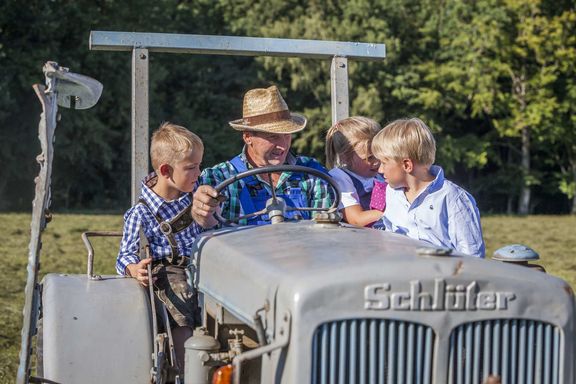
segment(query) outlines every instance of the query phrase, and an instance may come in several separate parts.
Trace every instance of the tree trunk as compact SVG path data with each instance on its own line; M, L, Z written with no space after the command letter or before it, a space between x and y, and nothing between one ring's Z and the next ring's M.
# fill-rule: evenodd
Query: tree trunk
M510 195L507 196L506 207L506 212L508 215L512 215L514 213L513 208L513 197Z
M523 182L522 186L519 200L518 213L521 215L526 215L530 213L530 207L531 189L526 179L530 173L530 130L527 126L522 129L522 152L521 165L523 176Z
M10 201L7 195L3 194L6 192L6 186L8 178L7 177L4 177L0 178L0 210L5 210L3 209L9 208L9 203Z
M530 184L528 179L530 175L530 127L524 122L527 103L526 99L527 89L527 85L525 72L525 68L523 66L519 76L512 75L513 85L513 93L519 104L520 120L522 125L521 134L521 161L522 183L518 205L518 214L523 215L529 214L531 193Z
M507 193L506 206L506 213L511 216L514 212L513 207L514 200L516 196L516 193L510 187L508 194ZM511 169L513 162L512 149L510 144L510 148L508 148L506 158L508 169Z
M576 194L575 192L572 198L572 202L571 213L572 215L576 215ZM573 181L576 182L576 162L572 163L572 171Z

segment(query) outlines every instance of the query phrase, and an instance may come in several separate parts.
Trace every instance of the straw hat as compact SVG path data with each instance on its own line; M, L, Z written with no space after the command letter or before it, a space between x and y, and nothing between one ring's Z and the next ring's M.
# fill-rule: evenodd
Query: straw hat
M272 86L268 88L260 88L249 90L245 95L243 101L243 118L229 122L232 128L241 131L258 131L274 133L293 133L302 130L308 122L304 116L290 112L287 105L276 86Z

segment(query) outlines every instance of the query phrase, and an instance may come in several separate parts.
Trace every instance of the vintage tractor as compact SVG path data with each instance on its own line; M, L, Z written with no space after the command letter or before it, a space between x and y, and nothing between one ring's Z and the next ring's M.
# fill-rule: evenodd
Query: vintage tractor
M42 147L40 175L36 182L25 311L18 383L155 383L174 382L197 383L301 383L464 384L468 383L573 384L576 379L576 311L573 291L565 281L521 264L537 256L525 246L509 246L497 252L498 261L474 258L392 233L342 224L335 213L335 205L312 220L284 221L285 206L273 199L266 211L275 216L274 224L262 226L227 226L205 233L195 244L188 280L199 292L202 325L186 343L186 362L183 376L175 371L170 331L158 328L166 312L152 310L151 293L128 277L95 275L92 265L95 254L90 242L92 236L116 236L116 232L82 234L88 250L87 275L49 273L39 284L37 280L42 229L46 226L56 104L81 108L95 103L102 88L96 81L71 73L53 63L46 66L48 89L37 88L45 110L39 127ZM136 147L134 174L144 175L148 168L141 155L147 146L147 100L137 100L143 93L137 86L147 86L147 59L151 50L221 53L224 48L228 53L294 55L333 56L334 119L346 115L347 91L342 91L342 79L347 85L346 59L355 55L355 50L381 49L376 45L261 39L169 35L92 32L92 48L133 49L134 136L145 126L145 141ZM31 369L32 351L36 353L36 370ZM146 257L146 245L143 241L142 255ZM276 167L261 172L277 172Z

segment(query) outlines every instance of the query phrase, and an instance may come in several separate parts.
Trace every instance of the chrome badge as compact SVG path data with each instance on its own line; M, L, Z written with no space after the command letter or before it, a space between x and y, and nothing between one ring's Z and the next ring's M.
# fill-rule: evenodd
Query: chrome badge
M444 279L436 278L434 284L432 292L423 291L421 282L417 280L410 281L410 287L408 291L394 291L391 283L383 283L367 285L364 289L365 309L376 310L422 311L465 311L486 310L490 311L507 310L510 302L515 300L516 296L513 292L499 291L480 291L476 280L467 284L447 284Z

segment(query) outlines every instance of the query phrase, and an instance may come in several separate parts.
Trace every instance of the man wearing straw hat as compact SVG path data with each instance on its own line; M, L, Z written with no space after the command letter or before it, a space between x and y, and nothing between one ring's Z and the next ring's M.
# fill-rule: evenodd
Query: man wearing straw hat
M213 216L215 209L221 209L221 215L229 220L261 210L268 199L272 197L271 188L275 188L276 195L283 198L287 205L299 207L306 206L320 208L329 207L332 201L327 183L321 179L305 174L284 172L271 175L271 181L266 174L248 177L230 185L221 192L229 198L219 207L216 191L213 187L228 178L244 171L255 168L288 164L305 166L326 171L322 165L310 157L296 156L290 152L292 133L300 131L306 126L307 121L304 116L290 112L276 85L268 88L251 89L245 94L243 102L243 118L229 122L231 128L242 132L244 147L241 153L232 159L204 170L199 180L200 186L194 195L192 213L195 220L206 229L217 224ZM267 216L262 215L251 218L240 220L239 224L261 225L269 223ZM310 218L310 213L290 211L286 215L290 218Z

